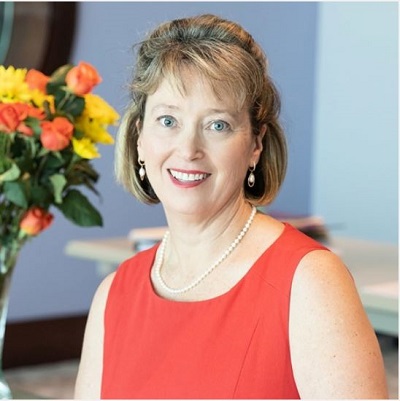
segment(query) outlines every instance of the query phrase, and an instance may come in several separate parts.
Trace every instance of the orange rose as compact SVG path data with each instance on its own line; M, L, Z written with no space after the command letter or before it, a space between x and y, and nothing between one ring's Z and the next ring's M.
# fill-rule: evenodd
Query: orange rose
M46 117L44 110L40 109L28 104L22 103L13 103L12 106L16 111L19 117L19 121L21 121L25 120L28 116L36 118L40 120L42 120Z
M44 121L41 123L42 131L40 138L43 147L49 150L54 151L58 151L63 149L67 147L70 143L73 133L74 128L73 124L69 122L66 118L62 117L57 117L52 121Z
M92 91L93 87L100 83L102 80L96 69L88 63L80 62L77 66L73 67L66 75L66 83L69 88L77 95L81 96L89 93Z
M27 104L19 103L12 104L19 115L19 120L21 121L16 130L21 133L27 136L32 136L34 132L32 128L26 125L23 121L28 117L33 117L37 119L42 120L45 118L45 114L43 110Z
M11 105L14 107L12 108L14 108L18 115L18 118L20 122L24 120L28 117L28 110L29 106L27 104L21 103L15 103Z
M37 89L42 92L46 94L46 86L50 78L41 72L37 70L33 69L30 69L26 75L25 81L26 81L30 89Z
M29 105L25 105L27 106L26 112L27 111L28 116L36 118L40 120L43 120L46 116L44 110Z
M23 123L20 123L17 129L17 131L21 133L26 136L33 136L34 132L32 128Z
M13 104L6 104L0 103L0 131L8 133L15 131L20 123L19 113L16 109Z
M20 222L19 226L22 232L26 233L25 234L33 236L38 234L44 230L49 227L53 220L54 216L50 213L38 207L33 207L27 211L23 216Z
M25 135L29 136L33 136L33 130L29 127L23 122L31 113L32 107L22 103L16 103L12 104L0 104L0 131L4 132L9 133L16 131L20 132Z

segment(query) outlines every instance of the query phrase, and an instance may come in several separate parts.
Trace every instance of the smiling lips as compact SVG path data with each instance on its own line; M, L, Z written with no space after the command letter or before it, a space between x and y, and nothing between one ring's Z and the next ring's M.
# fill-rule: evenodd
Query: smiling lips
M185 172L169 169L169 173L173 178L175 182L177 181L182 184L186 184L193 185L199 184L209 177L211 175L210 174L198 172Z

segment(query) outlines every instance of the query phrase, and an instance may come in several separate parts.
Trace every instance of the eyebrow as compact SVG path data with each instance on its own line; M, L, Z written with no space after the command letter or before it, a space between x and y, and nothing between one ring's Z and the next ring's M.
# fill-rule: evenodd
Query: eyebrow
M232 112L230 110L226 109L209 109L206 111L213 113L223 113L232 114Z
M151 112L155 112L160 109L178 110L180 109L178 106L166 104L156 104L151 110ZM223 113L232 114L232 112L230 110L226 109L220 109L212 108L205 111L208 113Z
M153 112L157 111L159 109L164 109L179 110L179 107L174 105L162 104L157 104L150 110Z

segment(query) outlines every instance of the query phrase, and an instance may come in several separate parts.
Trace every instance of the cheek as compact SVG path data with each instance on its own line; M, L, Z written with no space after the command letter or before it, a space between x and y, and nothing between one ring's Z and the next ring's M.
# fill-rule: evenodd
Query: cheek
M220 156L218 163L225 172L225 176L231 181L235 181L239 182L244 180L248 169L247 162L247 158L242 150L238 152L226 153L225 157Z
M151 136L145 133L142 133L138 141L138 144L139 148L143 153L144 159L149 158L153 159L157 153L161 152L161 145L154 136Z
M153 137L151 139L144 136L142 139L140 148L141 154L146 165L146 169L150 176L159 171L162 167L164 162L167 158L169 153L167 144L163 141L160 141Z

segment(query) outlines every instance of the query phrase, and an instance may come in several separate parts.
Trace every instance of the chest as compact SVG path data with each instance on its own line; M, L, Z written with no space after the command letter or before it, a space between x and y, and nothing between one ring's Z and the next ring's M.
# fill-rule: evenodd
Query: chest
M278 398L288 391L287 398L295 398L297 392L292 375L287 337L287 318L281 296L267 286L255 291L253 283L245 283L227 296L215 299L210 302L181 303L150 300L140 294L122 302L112 315L113 323L106 324L105 353L105 365L103 377L103 394L111 393L113 398L153 398Z

